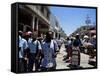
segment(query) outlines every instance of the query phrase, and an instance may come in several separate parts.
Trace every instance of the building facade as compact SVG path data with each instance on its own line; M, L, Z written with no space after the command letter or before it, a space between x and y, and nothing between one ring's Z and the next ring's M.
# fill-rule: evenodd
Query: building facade
M53 15L50 10L50 6L38 5L19 5L18 16L18 24L19 22L18 30L20 30L24 32L31 31L37 35L39 37L44 37L47 31L52 31L53 33L53 38L55 38L60 39L60 38L64 32L61 27L58 20L57 20L56 16Z
M56 16L52 14L50 14L50 30L52 30L54 34L53 35L54 38L58 39L62 38L66 38L66 35L59 22Z
M50 25L50 11L48 6L33 5L19 5L18 16L18 22L19 24L18 29L24 32L31 31L35 33L36 33L37 36L38 34L39 38L41 35L42 37L44 33L45 34L49 29Z
M96 25L91 25L89 26L81 26L80 28L76 29L77 30L73 32L70 36L71 38L71 36L75 36L77 34L81 35L80 36L80 38L82 38L86 35L90 37L90 38L94 35L96 34Z

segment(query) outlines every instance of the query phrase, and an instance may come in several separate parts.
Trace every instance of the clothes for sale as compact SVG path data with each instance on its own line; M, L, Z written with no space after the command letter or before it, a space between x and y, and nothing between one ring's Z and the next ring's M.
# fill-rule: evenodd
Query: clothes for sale
M55 55L54 57L55 53L55 49L56 51L58 47L55 41L54 40L50 40L52 41L50 42L46 43L48 42L43 42L42 45L42 52L44 56L41 62L42 67L50 68L55 66L56 64Z
M20 36L19 37L19 49L20 47L19 54L19 58L23 58L24 56L24 50L28 48L28 45L26 40Z
M37 45L38 47L38 49L41 50L42 49L41 46L40 42L37 40L33 41L33 39L31 38L29 38L28 43L30 49L30 53L36 53L37 49Z

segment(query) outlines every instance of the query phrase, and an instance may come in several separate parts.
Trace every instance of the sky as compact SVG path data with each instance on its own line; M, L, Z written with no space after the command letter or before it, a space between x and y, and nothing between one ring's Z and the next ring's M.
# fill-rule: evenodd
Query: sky
M91 20L91 24L96 23L96 9L92 8L83 8L69 7L61 7L53 6L55 7L51 7L50 9L52 13L52 14L56 16L58 21L60 25L67 35L70 35L72 33L78 28L84 25L86 25L85 21L88 14L88 16L89 16Z

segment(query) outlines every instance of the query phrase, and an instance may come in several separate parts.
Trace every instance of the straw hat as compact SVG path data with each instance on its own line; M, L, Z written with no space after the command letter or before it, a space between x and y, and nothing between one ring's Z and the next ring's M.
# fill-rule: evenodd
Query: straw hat
M96 35L94 35L93 38L96 38Z
M89 38L86 34L84 37L85 38L87 38L85 39Z

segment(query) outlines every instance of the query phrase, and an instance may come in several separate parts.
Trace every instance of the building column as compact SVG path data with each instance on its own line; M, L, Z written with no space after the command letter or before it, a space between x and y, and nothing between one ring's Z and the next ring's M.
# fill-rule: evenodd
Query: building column
M37 27L37 32L39 28L38 29L39 23L39 19L37 17L36 27L37 25L36 29Z
M35 16L33 16L32 26L33 30L34 31L38 31L38 27L39 19Z
M35 32L38 36L38 31L39 27L38 29L39 24L39 20L37 16L36 18L35 14L33 17L32 26L33 32Z
M34 32L34 30L35 20L35 16L33 16L32 24L32 28Z

